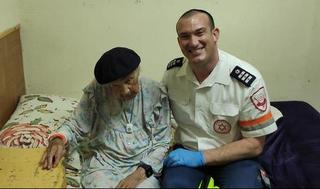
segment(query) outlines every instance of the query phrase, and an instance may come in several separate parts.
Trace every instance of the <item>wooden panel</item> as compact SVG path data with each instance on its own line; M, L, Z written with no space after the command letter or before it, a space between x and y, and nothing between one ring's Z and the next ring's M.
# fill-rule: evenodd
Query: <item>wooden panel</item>
M1 38L0 39L0 129L8 119L15 109L19 98L23 94L25 94L25 84L23 67L22 62L22 55L20 35L20 30L19 26L14 28L0 34Z

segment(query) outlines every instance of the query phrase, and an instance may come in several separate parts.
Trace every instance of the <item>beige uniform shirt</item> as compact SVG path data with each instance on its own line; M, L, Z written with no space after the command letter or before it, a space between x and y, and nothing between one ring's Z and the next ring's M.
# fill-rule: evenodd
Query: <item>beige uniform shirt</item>
M228 143L241 139L243 137L257 137L266 135L275 131L277 127L270 110L270 103L266 87L263 79L259 71L249 64L227 53L219 50L219 62L209 76L200 84L195 77L185 58L179 58L170 62L164 75L163 82L167 88L173 115L178 126L175 135L175 141L189 149L202 150L216 148Z

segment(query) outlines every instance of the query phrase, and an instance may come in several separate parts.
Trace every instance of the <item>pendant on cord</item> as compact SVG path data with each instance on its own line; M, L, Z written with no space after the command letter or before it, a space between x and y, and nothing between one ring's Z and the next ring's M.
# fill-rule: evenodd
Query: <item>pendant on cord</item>
M132 133L133 125L132 123L127 123L126 126L126 132L128 133Z

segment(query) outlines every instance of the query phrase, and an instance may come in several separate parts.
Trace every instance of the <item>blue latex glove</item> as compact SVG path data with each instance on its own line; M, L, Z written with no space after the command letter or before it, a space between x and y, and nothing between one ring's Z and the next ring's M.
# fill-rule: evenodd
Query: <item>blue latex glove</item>
M192 151L180 148L169 153L169 154L165 160L164 161L164 166L167 167L183 166L192 167L196 167L203 166L205 163L204 156L202 151Z

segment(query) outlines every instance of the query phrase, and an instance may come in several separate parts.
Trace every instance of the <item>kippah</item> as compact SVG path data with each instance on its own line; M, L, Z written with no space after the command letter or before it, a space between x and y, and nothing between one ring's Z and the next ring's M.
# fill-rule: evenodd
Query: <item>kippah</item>
M97 62L94 69L94 74L96 79L99 84L105 84L116 80L124 77L128 75L136 69L139 65L141 60L138 54L132 50L124 47L116 47L104 53Z

